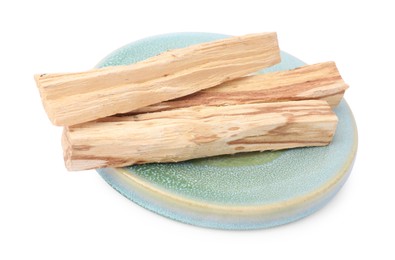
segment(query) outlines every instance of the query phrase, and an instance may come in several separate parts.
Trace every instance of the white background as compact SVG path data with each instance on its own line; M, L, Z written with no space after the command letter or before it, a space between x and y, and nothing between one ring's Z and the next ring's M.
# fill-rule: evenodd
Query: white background
M97 1L1 1L0 8L1 157L0 186L0 259L140 259L144 258L185 259L266 259L339 259L363 257L367 259L395 259L395 216L394 209L395 189L393 113L394 63L394 10L391 6L392 1L242 1L161 1ZM106 184L94 171L68 172L64 169L60 141L61 129L51 125L43 109L32 74L46 72L70 72L90 69L102 58L113 50L127 43L147 36L180 31L213 32L236 35L259 32L276 31L282 49L309 63L334 60L346 82L351 86L345 96L356 117L360 138L357 160L350 178L337 197L319 212L298 222L267 230L237 232L203 229L179 223L154 214L125 199Z

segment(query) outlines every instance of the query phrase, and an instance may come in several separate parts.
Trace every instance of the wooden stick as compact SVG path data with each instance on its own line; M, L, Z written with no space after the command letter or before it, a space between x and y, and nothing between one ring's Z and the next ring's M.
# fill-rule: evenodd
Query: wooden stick
M56 125L67 126L89 121L119 113L125 113L146 106L168 100L188 95L203 89L212 87L222 83L251 73L260 69L274 65L280 61L279 50L276 33L262 33L230 38L191 46L186 48L169 51L141 62L126 66L107 67L79 73L57 74L43 74L35 76L45 109L51 121Z
M141 113L162 111L185 107L200 105L220 106L225 105L248 104L266 102L289 101L311 99L318 99L327 101L331 107L336 107L342 98L344 93L348 86L342 79L334 62L326 62L317 64L304 66L293 70L269 73L261 75L254 75L241 78L226 82L218 86L200 91L191 95L141 108L125 115Z
M337 118L326 101L318 100L306 100L284 102L235 105L219 107L207 106L197 106L154 113L149 113L126 117L110 117L102 119L97 122L91 122L65 128L63 136L63 145L66 167L70 170L80 170L104 167L118 167L135 164L158 162L175 162L197 158L242 152L272 150L308 146L318 146L327 145L333 137L337 123Z

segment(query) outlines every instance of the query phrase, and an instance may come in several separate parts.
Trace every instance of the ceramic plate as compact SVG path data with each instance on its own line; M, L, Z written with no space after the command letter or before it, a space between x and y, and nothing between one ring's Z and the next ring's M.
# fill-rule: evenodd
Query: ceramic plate
M186 223L204 227L223 229L236 229L240 230L266 228L288 223L309 215L323 206L333 197L346 181L350 173L357 149L357 131L353 116L344 99L335 110L339 120L337 130L332 143L328 146L292 149L281 151L247 153L192 160L187 162L150 164L120 168L108 168L97 170L106 182L123 195L143 207L166 217ZM194 44L229 37L225 35L205 33L178 33L155 36L131 43L115 51L101 61L97 67L131 64L158 54L166 50L184 47ZM276 71L292 69L304 65L302 61L282 51L282 63L260 72Z

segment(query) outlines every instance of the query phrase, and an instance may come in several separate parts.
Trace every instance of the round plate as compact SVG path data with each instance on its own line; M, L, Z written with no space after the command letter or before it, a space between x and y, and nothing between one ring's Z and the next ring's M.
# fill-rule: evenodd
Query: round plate
M355 121L349 108L344 99L335 110L339 120L337 130L332 142L329 146L292 149L281 151L248 153L199 159L178 163L149 164L120 168L108 168L97 170L104 180L123 195L143 207L169 218L194 225L213 228L246 230L271 227L294 221L315 212L329 201L344 184L351 170L357 148L357 133ZM194 44L229 37L225 35L204 33L178 33L155 36L131 43L113 52L99 63L97 67L130 64L150 57L170 49L185 47ZM282 63L262 71L263 72L292 69L304 65L302 61L282 51Z

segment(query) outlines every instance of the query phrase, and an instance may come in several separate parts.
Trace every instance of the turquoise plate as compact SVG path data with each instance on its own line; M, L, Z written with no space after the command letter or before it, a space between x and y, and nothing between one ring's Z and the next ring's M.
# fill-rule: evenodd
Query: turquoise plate
M357 132L353 115L344 99L335 110L339 118L337 130L332 143L325 147L302 148L271 152L257 152L200 159L177 163L150 164L120 168L108 168L97 170L106 182L123 195L143 207L166 217L186 223L209 228L241 230L267 228L291 222L309 215L321 208L337 193L349 176L357 150ZM224 35L205 33L176 33L156 36L140 40L127 45L113 52L99 63L97 67L130 64L147 58L167 50L228 37ZM282 63L261 72L286 70L305 65L302 61L282 51Z

